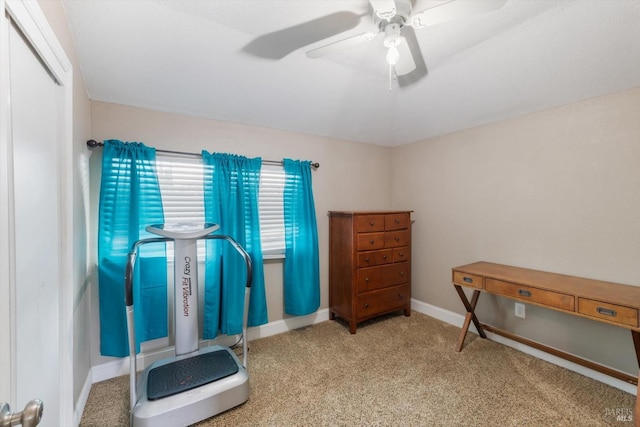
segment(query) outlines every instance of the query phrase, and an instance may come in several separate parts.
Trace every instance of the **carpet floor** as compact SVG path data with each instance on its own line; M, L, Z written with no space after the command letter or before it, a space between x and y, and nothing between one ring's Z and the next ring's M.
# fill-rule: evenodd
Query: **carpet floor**
M230 426L614 426L633 427L633 422L617 421L617 415L633 414L635 396L500 344L469 334L462 353L453 351L460 329L417 312L412 312L411 316L389 315L360 324L355 335L350 334L345 324L339 321L328 321L282 334L251 341L249 354L250 398L245 404L198 423L197 427ZM128 375L92 385L80 426L128 426Z

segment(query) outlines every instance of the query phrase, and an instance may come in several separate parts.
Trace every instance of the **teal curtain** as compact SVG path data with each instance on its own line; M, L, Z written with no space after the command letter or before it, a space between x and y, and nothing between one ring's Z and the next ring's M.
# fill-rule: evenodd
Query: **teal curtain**
M242 156L216 153L211 154L203 150L205 213L205 221L221 225L218 234L229 235L246 249L251 258L253 270L249 307L248 326L257 326L268 322L264 280L263 259L260 237L260 228L258 204L261 158L250 159ZM214 338L219 331L225 334L237 334L242 332L243 310L246 274L244 261L229 244L216 240L206 241L204 309L204 338Z
M98 248L100 329L101 355L123 357L129 354L127 337L126 316L124 297L124 280L127 255L135 241L153 236L144 230L147 225L165 222L155 164L155 150L140 143L125 143L115 140L106 140L104 144L100 194ZM136 330L136 338L138 342L167 336L167 264L164 244L152 244L141 248L136 266L134 293Z
M284 197L285 255L284 268L284 303L285 313L292 315L305 315L315 312L320 306L319 255L316 215L312 189L311 162L284 159L285 180Z

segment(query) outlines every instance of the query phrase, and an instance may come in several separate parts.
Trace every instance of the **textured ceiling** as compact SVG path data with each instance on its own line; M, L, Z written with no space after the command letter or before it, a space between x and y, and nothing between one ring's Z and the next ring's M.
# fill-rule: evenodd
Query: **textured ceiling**
M391 146L396 146L640 85L640 0L508 0L501 9L415 30L428 74L411 85L389 89L389 74L380 38L314 60L305 56L307 50L369 30L372 25L368 0L256 0L250 1L230 0L63 0L90 99L241 123ZM308 21L330 23L323 30L338 28L346 17L360 22L354 28L319 41L306 31ZM289 28L277 44L283 47L280 59L259 57L254 53L266 35ZM414 11L425 7L427 0L415 0ZM334 20L322 18L333 14Z

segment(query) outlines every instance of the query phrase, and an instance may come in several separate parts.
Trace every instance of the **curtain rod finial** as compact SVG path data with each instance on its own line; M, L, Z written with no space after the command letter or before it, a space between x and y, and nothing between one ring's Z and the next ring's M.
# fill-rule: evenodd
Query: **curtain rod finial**
M87 147L91 149L96 147L103 146L103 143L98 142L95 140L91 139L87 141Z

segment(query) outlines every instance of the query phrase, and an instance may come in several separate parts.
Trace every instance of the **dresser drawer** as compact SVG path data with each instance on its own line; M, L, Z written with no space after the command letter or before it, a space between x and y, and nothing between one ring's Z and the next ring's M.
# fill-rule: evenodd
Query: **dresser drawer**
M487 278L485 281L485 290L489 292L528 302L536 303L569 311L574 311L575 307L574 296L552 291L543 290L531 287Z
M638 310L633 308L612 304L584 298L578 298L578 312L585 315L632 327L638 327Z
M400 247L398 248L394 248L393 251L393 262L400 262L409 261L411 256L410 249L409 247Z
M385 242L385 235L384 231L379 233L365 233L357 235L357 251L364 251L378 249L383 249Z
M390 231L395 230L406 229L409 227L410 219L410 215L406 213L401 213L397 214L386 214L384 218L385 226L385 230Z
M356 217L356 230L358 233L384 231L385 229L385 215L381 214L377 215L360 215Z
M409 243L410 235L408 230L404 230L402 231L390 231L384 233L384 247L394 247L407 246Z
M358 318L362 318L367 317L381 313L392 311L396 309L398 310L406 307L410 300L410 292L409 285L402 285L371 292L357 297L357 301L356 314Z
M395 285L403 284L407 282L409 276L408 263L399 263L380 266L358 269L357 274L357 281L358 291L360 293L382 288Z
M358 253L358 267L368 267L385 264L393 262L394 256L392 249L385 249L383 250L362 252Z
M454 284L465 286L474 287L479 289L483 289L483 277L471 274L464 273L455 271L453 273L453 280Z

